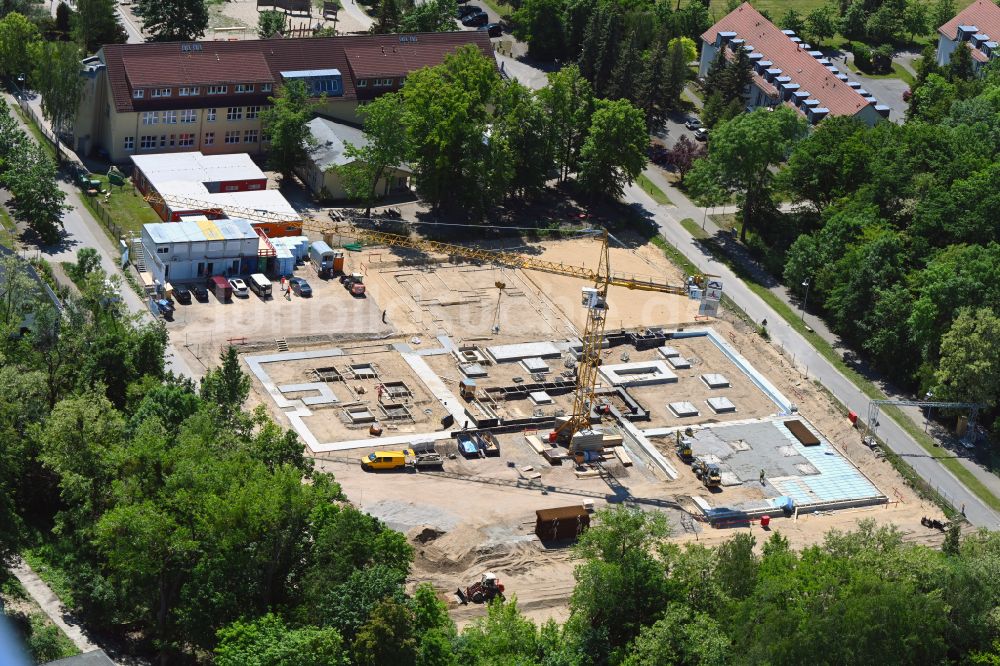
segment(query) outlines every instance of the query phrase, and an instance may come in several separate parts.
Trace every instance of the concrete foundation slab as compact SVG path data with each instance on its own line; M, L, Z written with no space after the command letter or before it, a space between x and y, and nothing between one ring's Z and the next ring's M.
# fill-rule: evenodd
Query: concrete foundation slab
M662 346L657 349L659 355L666 359L680 356L680 352L673 347L669 346Z
M690 361L685 358L681 356L676 356L672 357L668 357L667 361L673 368L678 369L687 369L691 367Z
M462 373L466 376L472 378L480 378L488 376L487 371L482 366L477 363L467 363L459 366Z
M549 394L544 391L538 391L529 393L529 398L534 404L539 405L544 405L553 404L553 399Z
M669 403L668 407L676 416L681 418L688 417L694 417L699 415L699 412L692 403L684 401L682 402L677 402Z
M677 375L670 371L666 364L662 361L647 361L607 365L602 365L599 371L603 380L614 386L641 386L677 382Z
M541 358L535 357L522 359L521 364L528 373L546 373L550 371L549 365Z
M702 374L701 377L702 381L710 388L714 389L730 387L730 382L726 377L720 374L710 373L706 374Z
M485 351L496 363L505 363L516 362L526 358L558 358L561 354L560 350L553 342L528 343L501 345L487 347Z
M729 398L719 396L707 399L706 402L713 411L718 414L725 413L731 413L736 411L736 407Z

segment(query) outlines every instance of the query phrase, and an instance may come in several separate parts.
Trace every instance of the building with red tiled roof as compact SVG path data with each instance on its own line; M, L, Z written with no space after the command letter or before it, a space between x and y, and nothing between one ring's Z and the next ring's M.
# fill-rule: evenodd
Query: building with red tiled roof
M828 116L852 116L872 125L888 117L890 108L881 104L857 82L852 81L818 50L814 50L789 30L781 30L763 16L748 3L744 3L724 17L703 34L699 74L704 78L719 52L731 59L739 48L746 51L752 64L752 82L746 95L747 108L774 107L783 104L798 110L813 124Z
M74 125L74 141L77 152L101 151L115 162L127 162L131 155L199 150L206 154L247 152L260 153L263 138L260 114L279 85L293 79L303 80L316 98L325 93L326 99L316 112L322 116L351 123L361 122L356 109L381 94L399 90L408 74L423 67L440 64L446 55L470 43L488 57L493 59L492 45L486 31L459 31L455 32L393 35L355 35L319 38L154 43L105 45L96 55L83 61L84 93Z
M939 37L937 60L939 66L947 65L956 48L963 43L970 49L974 67L977 71L983 65L989 62L995 55L1000 53L998 46L1000 39L1000 7L988 0L976 0L938 29Z

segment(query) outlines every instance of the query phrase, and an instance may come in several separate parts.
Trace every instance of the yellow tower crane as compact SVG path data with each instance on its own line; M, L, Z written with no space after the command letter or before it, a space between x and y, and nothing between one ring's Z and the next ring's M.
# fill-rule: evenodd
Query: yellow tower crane
M608 308L607 299L609 287L616 286L637 290L683 295L687 295L687 286L670 284L652 277L614 271L610 267L607 230L597 232L601 242L599 262L596 270L581 266L543 260L509 251L484 249L412 237L360 227L350 222L338 221L324 222L306 217L301 223L302 231L319 232L332 247L332 237L339 236L354 239L368 244L407 248L430 253L437 253L509 267L572 277L589 282L594 286L583 290L582 303L588 312L585 327L581 339L582 347L578 364L576 388L572 413L557 424L556 433L558 440L572 444L573 435L591 427L591 413L597 403L596 388ZM279 226L299 223L273 213L203 201L192 198L168 196L166 200L154 191L143 198L155 207L184 207L189 209L216 212L246 219L262 227L270 225ZM694 276L700 285L705 276Z
M600 255L597 269L543 260L509 251L484 249L418 238L364 228L348 222L322 222L306 219L302 230L320 233L331 246L334 235L361 241L368 244L408 248L430 253L437 253L504 266L573 277L589 282L594 286L583 289L582 303L587 311L586 325L581 337L582 346L577 369L577 380L572 413L557 425L556 436L560 441L572 443L574 434L591 427L591 413L597 403L596 388L608 308L607 299L609 287L616 286L637 290L686 295L687 288L648 277L612 271L610 266L607 230L599 231Z

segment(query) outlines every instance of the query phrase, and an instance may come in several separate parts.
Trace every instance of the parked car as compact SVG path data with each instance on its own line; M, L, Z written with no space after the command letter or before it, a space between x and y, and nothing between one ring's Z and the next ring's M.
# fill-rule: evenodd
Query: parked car
M457 18L462 19L475 14L484 13L480 7L473 5L465 5L458 8L457 13Z
M191 288L191 290L195 299L201 302L206 302L208 299L208 291L206 287L202 285L196 285Z
M699 141L707 141L709 132L706 128L698 128L694 133L695 139Z
M173 294L174 298L178 303L185 304L190 304L192 301L192 295L190 290L185 287L174 287Z
M468 27L475 27L484 26L489 23L489 17L484 11L479 13L473 14L461 20L462 25Z
M699 118L695 117L689 117L685 123L686 128L690 130L696 130L702 127L702 123Z
M249 297L249 290L245 282L242 279L236 278L228 280L233 290L233 294L239 297Z
M306 279L299 277L292 277L289 281L292 291L296 294L302 297L308 297L312 295L312 289Z
M477 29L480 31L486 31L491 38L496 37L502 36L502 28L501 24L497 23L489 23L489 24L482 26Z

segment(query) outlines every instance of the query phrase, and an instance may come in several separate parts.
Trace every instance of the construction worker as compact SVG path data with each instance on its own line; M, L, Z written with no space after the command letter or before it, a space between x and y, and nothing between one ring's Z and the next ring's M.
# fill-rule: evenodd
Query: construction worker
M761 468L760 475L760 481L761 485L765 485L765 470Z

